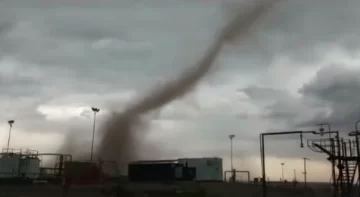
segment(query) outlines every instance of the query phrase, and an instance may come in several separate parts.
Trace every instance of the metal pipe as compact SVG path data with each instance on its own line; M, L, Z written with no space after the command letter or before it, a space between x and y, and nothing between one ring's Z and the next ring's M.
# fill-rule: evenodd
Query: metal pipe
M279 135L298 134L320 134L315 131L302 131L298 130L300 131L291 131L275 132L261 133L259 137L260 137L260 150L261 158L262 176L262 183L263 193L263 197L266 197L267 195L266 177L265 164L265 149L264 136L267 135Z
M282 182L284 182L284 167L285 163L281 163L282 169Z
M264 150L265 152L264 145L264 136L262 133L260 136L260 145L261 155L262 171L262 181L261 179L262 183L263 193L263 197L266 197L267 195L267 190L265 178L266 177L265 166L265 155Z
M176 160L139 160L141 161L136 161L129 163L132 164L139 164L154 163L177 163L180 161Z
M71 154L67 154L55 153L39 153L35 155L44 156L62 156L60 155L64 156L71 157L73 156Z
M271 132L263 133L260 135L279 135L294 134L299 134L304 132L302 131L298 130L300 131L289 131L275 132ZM317 132L315 131L310 131L313 132Z

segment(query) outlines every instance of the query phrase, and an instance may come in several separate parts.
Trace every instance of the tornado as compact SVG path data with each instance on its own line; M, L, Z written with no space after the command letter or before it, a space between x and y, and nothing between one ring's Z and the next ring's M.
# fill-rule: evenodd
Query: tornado
M101 130L101 139L95 155L102 160L116 161L119 165L120 169L124 170L129 162L139 159L140 151L137 145L142 139L141 136L148 130L149 122L142 117L150 112L160 109L171 102L182 97L191 91L201 79L208 74L212 67L215 59L219 54L223 45L230 42L235 42L241 45L241 40L257 22L275 3L275 1L261 1L245 8L239 9L229 22L217 33L212 43L203 56L193 65L178 75L178 77L165 83L161 86L155 88L146 95L143 95L135 100L132 104L119 113L113 113L110 118L106 121L105 125Z

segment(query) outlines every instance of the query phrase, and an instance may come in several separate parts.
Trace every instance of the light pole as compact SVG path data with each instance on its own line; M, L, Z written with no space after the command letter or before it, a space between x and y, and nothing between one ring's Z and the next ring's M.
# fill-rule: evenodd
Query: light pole
M236 136L232 134L230 135L229 136L230 140L230 144L231 148L230 146L230 152L231 166L231 171L233 171L233 138Z
M285 163L281 163L282 169L282 180L284 183L284 167Z
M233 139L235 136L236 135L233 134L229 135L230 141L230 156L231 162L230 160L231 168L231 176L232 174L231 178L231 181L234 182L235 182L235 174L233 166Z
M306 161L309 160L311 160L305 157L303 158L304 162L304 173L303 171L304 177L304 186L306 189L307 185L307 174Z
M11 133L12 125L13 125L15 121L13 120L9 120L8 123L10 127L9 128L9 133L7 147L7 152L9 152L9 147L10 143Z
M320 126L322 130L319 131L321 132L320 135L323 136L323 132L324 132L322 128L323 128L323 125L326 125L328 128L329 138L331 138L331 127L329 123L319 123L321 124L317 124L317 126Z
M93 129L92 139L91 152L91 156L90 160L92 163L93 157L93 149L94 141L95 127L96 117L96 113L100 111L100 109L93 107L92 106L92 110L94 113Z

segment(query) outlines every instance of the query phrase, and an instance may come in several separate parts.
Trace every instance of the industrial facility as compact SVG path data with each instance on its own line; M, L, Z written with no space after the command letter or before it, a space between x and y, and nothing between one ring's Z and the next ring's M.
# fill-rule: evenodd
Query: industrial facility
M126 176L121 175L116 161L73 161L72 156L68 154L40 153L35 150L19 150L7 148L3 149L0 155L0 184L32 184L40 181L53 184L60 185L65 188L71 185L100 185L106 183L119 183L118 180L124 180L126 184L141 185L151 184L168 185L165 183L178 184L185 183L206 184L211 184L224 186L218 182L227 182L227 178L230 178L230 182L236 182L236 173L247 174L244 183L254 183L251 187L258 188L258 180L262 183L261 192L263 197L271 196L272 186L270 181L265 179L266 175L265 166L265 136L274 135L300 135L300 147L304 149L303 135L318 135L318 139L307 139L307 146L311 151L327 154L332 167L331 175L332 173L331 187L327 190L335 196L349 197L360 194L359 189L360 177L359 172L360 166L359 162L360 148L358 124L360 121L356 121L355 131L348 133L350 139L341 138L338 131L331 130L330 125L327 131L321 126L319 131L288 131L264 133L260 134L260 149L262 172L262 177L251 177L255 179L251 182L250 172L245 170L235 170L231 162L231 170L225 170L223 167L223 162L222 158L216 157L194 158L182 158L170 160L155 160L135 161L128 163L128 171ZM49 167L44 164L44 157L50 157L54 164ZM307 188L306 173L306 166L304 166L304 187ZM233 140L233 135L231 135L229 140ZM280 183L285 187L287 185ZM309 191L305 189L304 192Z
M44 153L39 153L38 151L26 149L27 150L19 149L14 149L4 148L0 154L0 182L9 182L9 181L17 183L31 182L34 180L42 180L40 179L51 181L60 182L64 174L65 163L72 161L72 156L64 154ZM54 157L55 165L52 167L48 167L42 166L42 162L41 157Z
M0 155L0 182L8 182L11 180L17 182L31 182L35 180L43 180L50 182L60 183L66 178L77 177L77 184L95 184L106 176L120 176L120 172L116 169L116 162L103 161L98 164L92 162L72 161L72 156L64 154L43 153L33 150L18 150L5 148ZM128 164L128 180L135 182L152 182L175 181L223 181L223 171L222 158L182 158L175 160L135 161ZM44 167L42 161L42 157L53 157L55 162L54 167ZM112 164L113 169L111 174L105 170L109 171L109 166L105 167L105 164Z
M38 158L37 151L27 150L24 151L20 150L6 149L8 150L3 149L3 150L0 156L0 178L10 178L21 177L29 179L33 179L38 178L38 177L40 173L40 159Z

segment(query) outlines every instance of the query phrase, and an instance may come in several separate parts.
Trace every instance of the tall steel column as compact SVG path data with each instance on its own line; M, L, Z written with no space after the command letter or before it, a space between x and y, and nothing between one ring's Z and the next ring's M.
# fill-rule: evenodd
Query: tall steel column
M234 182L235 182L235 172L233 166L233 139L235 136L236 135L232 134L230 136L229 134L230 142L230 156L231 172L231 181Z
M284 182L284 167L285 163L281 163L282 173L282 182Z
M306 189L307 185L307 165L306 167L307 163L306 161L309 160L311 160L305 157L303 158L304 162L304 173L303 171L304 177L304 186Z
M236 136L232 134L230 136L229 134L230 142L230 159L231 161L230 160L231 166L231 171L233 171L233 138Z

